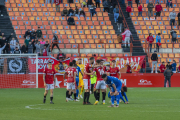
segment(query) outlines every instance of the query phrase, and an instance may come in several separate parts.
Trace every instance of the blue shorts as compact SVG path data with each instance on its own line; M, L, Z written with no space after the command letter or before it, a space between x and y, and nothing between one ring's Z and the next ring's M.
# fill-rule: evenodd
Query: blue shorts
M76 85L78 88L79 84L79 77L76 77Z
M119 92L121 92L121 89L122 85L118 85L117 87L116 85L116 90ZM113 87L111 88L112 92L116 92L115 91Z

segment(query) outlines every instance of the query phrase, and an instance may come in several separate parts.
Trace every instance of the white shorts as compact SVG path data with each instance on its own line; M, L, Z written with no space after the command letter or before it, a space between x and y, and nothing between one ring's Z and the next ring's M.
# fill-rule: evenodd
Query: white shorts
M89 79L83 79L84 85L84 89L87 90L85 89L90 89L91 87L91 80Z
M67 89L69 89L74 90L75 88L75 84L73 83L67 83Z
M54 84L46 84L45 90L54 89Z
M98 89L106 89L106 84L104 80L100 80L102 81L97 81L95 85L95 88Z

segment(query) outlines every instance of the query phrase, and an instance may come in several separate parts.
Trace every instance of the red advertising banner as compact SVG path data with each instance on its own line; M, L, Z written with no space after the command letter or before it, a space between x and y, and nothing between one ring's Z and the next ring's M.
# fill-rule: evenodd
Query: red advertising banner
M147 74L135 73L122 73L121 82L122 82L124 86L131 87L164 87L164 77L162 73L155 74L145 73ZM179 79L180 75L179 73L175 73L171 78L171 87L180 87L180 81ZM63 82L63 76L61 75L56 75L56 88L64 88L66 87L66 83ZM39 86L37 87L41 88L44 88L43 77L43 75L39 75L39 80L38 84Z
M111 62L112 60L116 60L116 65L120 70L120 72L125 73L126 73L127 69L127 65L130 65L132 69L132 72L139 72L139 70L140 70L145 57L146 56L130 56L126 57L95 57L95 60L99 59L103 59L106 63L109 62L111 67ZM89 58L87 57L81 57L82 59L82 64L84 64L84 65L89 62ZM75 60L74 59L76 60L80 57L71 57L71 60Z
M47 69L47 64L50 60L52 63L53 67L57 73L64 74L64 70L68 67L70 60L71 59L67 59L63 61L61 61L61 62L53 57L38 57L38 71L39 73L43 73L43 71L46 67ZM32 67L29 67L29 72L31 73L35 73L35 69L34 69L36 66L36 61L35 57L33 60L32 58L28 60L28 65Z

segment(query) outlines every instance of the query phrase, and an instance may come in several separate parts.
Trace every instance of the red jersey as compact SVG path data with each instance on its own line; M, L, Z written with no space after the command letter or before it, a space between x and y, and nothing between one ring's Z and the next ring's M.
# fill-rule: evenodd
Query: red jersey
M68 75L67 83L70 83L75 82L74 79L74 73L76 73L76 69L71 67L70 67L65 70L67 71L65 71Z
M164 73L166 67L164 66L166 65L161 64L159 70L160 68L160 72L163 73Z
M43 49L43 56L47 56L47 50L45 49Z
M97 76L97 81L99 81L103 80L102 77L102 75L106 72L104 71L105 69L101 67L97 67L96 69L95 67L93 71L95 71Z
M110 76L112 76L118 78L119 68L118 67L112 68L110 66L110 68L107 72L111 73L110 74Z
M90 75L86 75L85 72L90 73L90 70L92 70L92 66L88 63L86 63L84 71L84 75L83 79L90 79Z
M54 82L54 77L55 71L56 70L52 69L45 68L43 73L45 73L45 83L48 84L53 84Z
M127 73L132 73L131 68L131 66L129 64L127 67Z

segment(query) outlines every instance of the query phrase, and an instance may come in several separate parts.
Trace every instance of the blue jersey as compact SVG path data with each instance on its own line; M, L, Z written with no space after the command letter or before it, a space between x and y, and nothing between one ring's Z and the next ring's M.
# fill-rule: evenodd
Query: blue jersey
M81 72L81 70L79 66L78 65L76 69L77 75L76 77L80 78L79 77L79 72Z
M115 77L107 76L106 84L111 87L112 87L112 84L115 84L116 88L118 86L122 86L122 82L117 78Z

